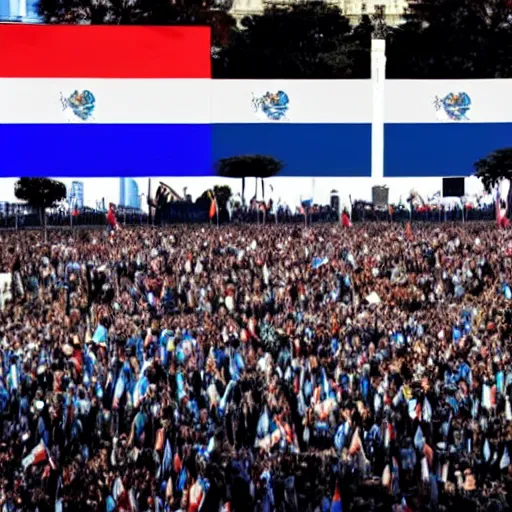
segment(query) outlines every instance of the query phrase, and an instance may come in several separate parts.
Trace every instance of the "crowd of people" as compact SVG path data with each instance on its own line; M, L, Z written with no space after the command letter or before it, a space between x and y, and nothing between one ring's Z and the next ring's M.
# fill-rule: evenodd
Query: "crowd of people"
M512 410L512 371L510 348L512 329L512 235L488 223L401 226L369 223L352 226L186 226L49 232L47 243L37 231L0 233L0 502L2 512L38 511L179 512L290 512L486 510L505 511L512 502Z

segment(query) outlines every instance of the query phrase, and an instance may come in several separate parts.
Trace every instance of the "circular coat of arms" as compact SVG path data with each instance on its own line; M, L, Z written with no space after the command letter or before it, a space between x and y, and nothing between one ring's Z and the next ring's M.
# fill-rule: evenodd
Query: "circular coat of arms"
M468 120L468 114L471 108L471 99L467 93L463 92L457 93L450 93L443 97L435 97L434 104L437 111L445 114L449 120L456 121L461 121Z
M275 121L284 118L289 108L289 96L283 91L278 91L274 93L268 92L259 97L253 97L252 104L255 111L264 114L269 119Z
M61 99L63 110L70 109L76 117L84 121L90 119L94 112L96 100L93 94L88 90L84 90L80 92L76 89L70 96L66 97L62 94Z

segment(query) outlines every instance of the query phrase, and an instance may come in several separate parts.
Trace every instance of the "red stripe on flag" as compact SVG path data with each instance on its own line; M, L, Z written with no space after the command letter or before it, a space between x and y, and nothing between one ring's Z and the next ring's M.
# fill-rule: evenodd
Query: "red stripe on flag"
M111 26L43 25L0 24L0 77L19 78L201 78L211 78L210 28L204 27Z

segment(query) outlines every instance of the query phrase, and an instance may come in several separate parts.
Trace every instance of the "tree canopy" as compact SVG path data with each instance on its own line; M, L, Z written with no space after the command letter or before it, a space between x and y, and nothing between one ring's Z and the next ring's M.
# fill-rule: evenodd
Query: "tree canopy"
M29 178L25 177L19 179L14 185L15 196L19 199L26 202L31 206L39 210L41 223L41 227L44 233L44 239L46 242L46 221L45 210L54 206L59 202L66 198L66 186L61 182L48 178Z
M232 195L232 191L230 187L226 185L214 185L213 192L216 199L219 210L225 210L227 204L229 200ZM210 202L210 197L209 195L210 189L206 189L199 197L196 202Z
M499 149L492 152L487 156L474 163L475 171L475 175L480 178L487 192L491 192L496 186L500 182L505 179L511 181L512 179L512 147L509 148Z
M242 26L234 29L229 44L222 48L213 66L214 76L220 78L278 78L297 79L346 78L344 77L365 78L369 73L369 59L370 41L369 36L364 42L359 40L360 31L353 32L348 19L344 17L338 7L322 2L297 3L288 8L276 7L268 8L261 16L250 16L242 19Z
M233 178L244 178L248 177L265 178L276 176L284 167L284 163L270 156L258 155L243 155L219 160L216 165L217 173L219 176Z
M512 4L510 0L423 0L414 4L404 17L405 23L391 30L388 37L387 58L387 78L429 79L504 78L512 77L512 39L511 10Z
M337 79L370 77L370 52L373 27L369 16L363 16L357 26L353 27L338 8L326 2L297 2L289 6L268 8L260 15L247 16L238 27L229 12L231 0L91 0L41 0L39 8L46 23L181 25L209 25L212 29L212 70L215 78L275 79ZM512 78L512 0L422 0L412 4L403 17L403 23L387 30L387 78L406 79Z
M209 25L212 29L212 44L221 45L226 43L231 28L235 26L235 20L227 13L227 9L231 7L233 1L209 0L178 0L172 1L155 0L39 0L39 12L46 23L61 23L129 25Z
M20 178L15 184L15 196L19 199L26 202L31 206L35 208L42 209L50 208L54 206L60 201L66 198L66 188L63 182L47 178Z

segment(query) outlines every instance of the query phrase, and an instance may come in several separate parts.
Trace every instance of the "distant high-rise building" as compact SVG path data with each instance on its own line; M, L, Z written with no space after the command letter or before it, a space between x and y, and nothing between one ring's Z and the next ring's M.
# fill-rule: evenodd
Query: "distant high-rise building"
M119 206L131 208L135 208L139 209L141 205L140 204L139 187L135 180L130 178L120 178Z
M134 179L126 179L126 206L130 208L135 208L140 209L140 204L139 189L138 185Z
M339 194L337 190L331 190L330 197L330 205L333 210L337 213L341 212L340 211L340 199Z
M126 178L120 178L119 183L120 188L119 189L119 206L125 206L126 200Z
M0 0L0 21L17 21L25 23L37 23L41 21L38 11L39 0Z
M73 201L74 207L79 208L84 208L84 183L80 181L73 181L69 189L68 194L68 201Z
M388 206L389 198L389 190L387 186L372 186L372 202L376 208L385 208Z

